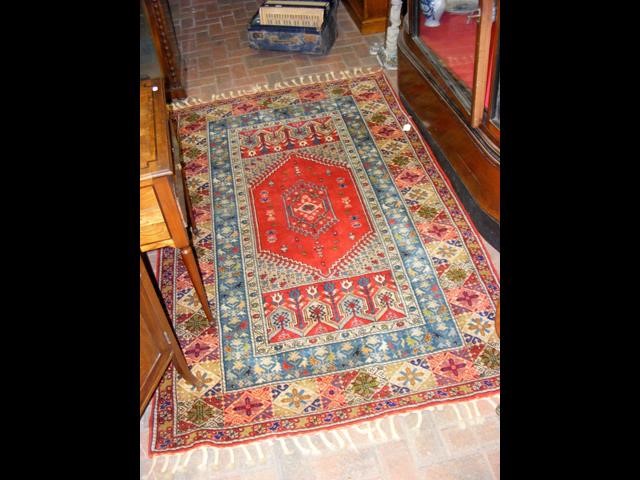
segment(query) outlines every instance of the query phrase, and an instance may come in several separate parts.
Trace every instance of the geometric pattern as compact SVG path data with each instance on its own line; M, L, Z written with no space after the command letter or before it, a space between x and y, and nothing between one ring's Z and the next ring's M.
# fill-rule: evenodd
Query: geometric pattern
M326 187L314 183L310 181L300 180L281 194L286 214L288 229L294 232L302 235L312 237L316 242L320 235L325 232L338 221L332 209L327 192Z
M153 403L150 453L181 451L201 444L226 445L297 432L320 429L441 402L490 394L499 390L500 346L494 323L496 302L499 298L499 282L475 230L427 146L415 129L402 130L410 121L382 72L316 84L318 95L308 96L298 86L186 108L175 112L185 165L184 169L198 231L193 240L216 323L210 325L203 314L185 268L173 249L163 250L159 284L187 362L204 386L192 387L171 367L163 376ZM252 108L236 109L238 101Z

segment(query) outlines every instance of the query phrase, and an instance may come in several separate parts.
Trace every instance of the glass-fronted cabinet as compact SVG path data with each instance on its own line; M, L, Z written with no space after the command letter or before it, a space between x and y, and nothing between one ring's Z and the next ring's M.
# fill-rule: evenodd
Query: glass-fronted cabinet
M152 37L151 27L143 6L143 1L140 0L140 80L145 80L157 78L161 78L163 74L158 56L156 52Z
M183 82L185 69L179 51L169 4L167 0L139 0L140 4L140 80L156 78L164 78L167 92L171 99L178 99L185 98L186 94Z
M445 170L481 232L495 247L499 248L500 122L499 53L500 9L499 0L408 0L407 11L398 44L398 83L401 98L439 154L438 160Z

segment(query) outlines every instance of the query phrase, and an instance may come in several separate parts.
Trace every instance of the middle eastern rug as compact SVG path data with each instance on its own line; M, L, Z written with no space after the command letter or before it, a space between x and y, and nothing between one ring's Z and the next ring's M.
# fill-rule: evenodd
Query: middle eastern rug
M403 410L494 393L499 390L499 341L494 328L495 305L499 296L499 285L480 240L416 127L404 130L403 125L412 124L382 72L234 98L176 111L186 174L199 231L194 241L217 324L211 326L202 312L182 262L170 248L163 252L160 285L188 362L205 387L194 388L171 369L164 376L153 404L150 453L184 450L200 444L228 445L270 436L328 428Z

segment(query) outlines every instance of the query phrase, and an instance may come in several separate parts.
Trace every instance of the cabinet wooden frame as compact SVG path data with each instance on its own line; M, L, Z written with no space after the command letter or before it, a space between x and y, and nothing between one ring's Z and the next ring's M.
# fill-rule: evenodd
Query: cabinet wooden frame
M483 237L499 250L500 200L500 127L491 121L496 95L491 92L487 108L485 101L488 88L496 89L496 82L489 83L488 78L496 79L499 72L499 1L496 5L496 19L491 30L492 0L482 0L484 33L476 38L476 42L484 42L480 53L485 57L479 61L486 66L479 65L477 57L473 85L480 90L475 95L452 75L441 63L436 54L427 47L419 36L420 13L418 0L409 0L407 14L398 39L398 85L400 97L406 107L414 117L426 139L431 143L437 159L451 181L455 190ZM479 111L473 117L473 107Z
M480 7L481 11L476 39L473 82L470 92L452 77L445 67L439 65L438 56L427 47L419 36L419 0L408 0L408 16L401 33L404 38L405 45L410 42L416 47L411 49L414 53L415 59L436 84L448 101L453 109L473 128L478 129L479 141L489 150L495 152L493 156L496 162L499 157L499 144L500 140L499 131L489 120L492 110L493 94L488 109L485 105L485 100L487 93L487 89L495 87L495 82L489 83L489 78L495 78L497 68L498 48L491 49L492 45L498 46L500 26L500 7L499 0L495 0L496 8L496 20L492 21L494 0L480 0ZM491 64L492 72L488 71ZM427 57L428 61L422 60Z
M170 10L167 0L142 0L145 12L149 25L153 42L163 76L165 78L167 85L166 91L172 100L176 100L186 98L186 90L184 84L185 70L180 53L170 12Z

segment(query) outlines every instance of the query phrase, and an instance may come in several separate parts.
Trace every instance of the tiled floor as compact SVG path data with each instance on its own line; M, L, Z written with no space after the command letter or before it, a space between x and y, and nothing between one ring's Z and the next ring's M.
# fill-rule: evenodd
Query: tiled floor
M499 480L499 418L495 412L495 400L481 399L475 405L479 411L463 405L399 415L382 420L370 435L360 427L348 427L352 443L345 443L344 448L336 448L338 437L313 435L292 440L261 441L255 446L214 449L196 450L190 455L157 457L154 462L147 457L149 410L145 414L140 423L141 478L188 480L212 479L237 480L396 480L430 479L445 480ZM270 84L304 75L316 74L378 65L376 59L369 54L369 46L375 42L384 42L384 34L361 36L342 5L338 10L339 36L330 53L323 57L251 50L246 40L246 26L261 0L169 0L181 50L187 66L186 84L188 96L204 99L234 89L248 89L255 85ZM487 245L496 269L500 269L500 254ZM397 85L396 72L386 72L393 85Z
M271 84L303 75L336 72L357 67L372 67L378 65L376 58L368 53L370 44L384 41L384 33L362 36L342 5L338 8L338 37L330 52L324 56L318 56L251 49L248 44L246 27L260 4L261 0L169 0L179 46L187 67L186 80L187 95L203 99L231 90L246 89L256 85Z
M321 437L317 434L272 440L265 440L239 447L197 449L188 457L184 453L178 457L167 456L157 457L155 464L145 456L148 432L148 411L141 422L141 478L161 480L273 480L494 480L499 479L500 458L499 421L492 402L482 398L477 403L479 414L470 421L465 408L445 406L441 411L436 409L414 413L394 415L392 428L389 416L373 427L370 434L361 426L347 427L348 437L341 433L344 442L341 447L337 437L330 432Z

